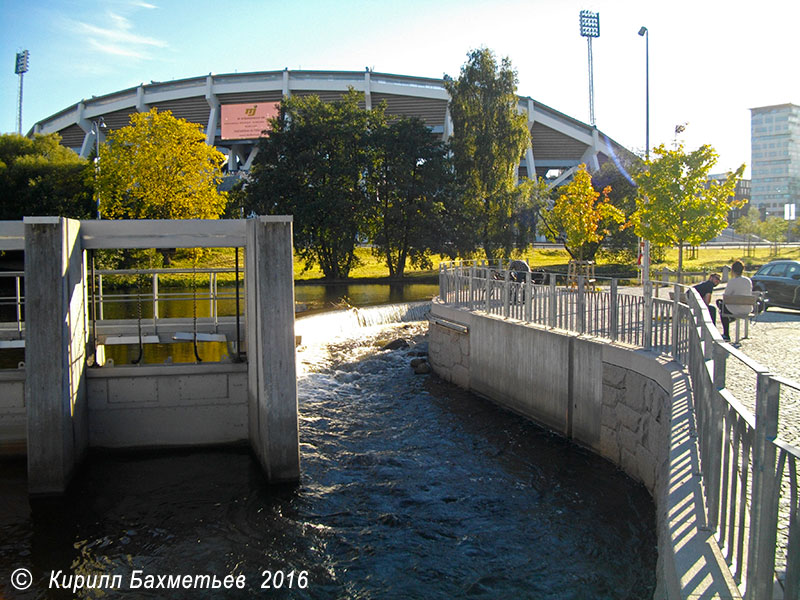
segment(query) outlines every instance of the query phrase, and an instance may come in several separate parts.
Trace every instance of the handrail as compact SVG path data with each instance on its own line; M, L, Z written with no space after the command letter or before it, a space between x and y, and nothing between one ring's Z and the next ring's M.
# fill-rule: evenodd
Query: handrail
M695 396L695 413L705 497L706 521L714 533L735 580L748 600L771 599L776 576L787 598L800 596L800 450L781 439L777 430L781 392L800 391L799 383L774 374L722 339L697 291L688 285L662 282L674 289L672 300L653 298L653 286L624 290L617 279L597 278L589 284L582 275L573 286L562 275L548 274L547 282L534 283L530 272L520 282L500 262L490 265L484 261L457 261L440 265L440 300L453 306L624 343L670 356L688 370ZM745 404L727 388L726 367L729 357L742 364L755 383L755 395ZM756 407L755 413L744 404Z

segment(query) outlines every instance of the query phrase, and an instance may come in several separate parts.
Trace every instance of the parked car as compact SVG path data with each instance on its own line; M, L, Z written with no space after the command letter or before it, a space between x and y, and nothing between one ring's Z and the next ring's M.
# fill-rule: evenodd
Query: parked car
M751 278L754 290L764 293L766 302L765 309L773 306L796 309L800 310L800 261L788 260L776 260L762 266Z

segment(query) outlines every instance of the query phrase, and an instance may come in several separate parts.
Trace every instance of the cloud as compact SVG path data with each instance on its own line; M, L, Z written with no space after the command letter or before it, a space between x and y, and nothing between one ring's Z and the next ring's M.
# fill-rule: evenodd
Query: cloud
M95 22L91 23L84 21L73 21L73 31L83 37L93 50L107 55L145 60L151 58L150 50L157 48L164 48L168 46L167 42L162 40L140 34L135 31L133 23L125 16L119 12L108 10L103 18ZM143 1L136 0L126 3L126 8L135 8L156 9L155 5Z

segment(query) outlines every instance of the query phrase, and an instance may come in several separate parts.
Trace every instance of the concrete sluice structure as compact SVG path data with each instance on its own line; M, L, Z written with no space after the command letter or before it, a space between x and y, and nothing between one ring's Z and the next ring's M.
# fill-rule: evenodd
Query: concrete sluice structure
M25 368L0 373L0 450L26 450L28 463L28 488L31 495L62 494L89 447L160 447L249 442L269 482L297 481L300 477L295 362L292 218L280 216L228 221L78 221L54 217L27 218L22 222L0 222L0 250L25 250ZM246 328L247 356L246 363L211 363L89 368L92 350L87 252L94 249L173 248L180 247L245 247Z

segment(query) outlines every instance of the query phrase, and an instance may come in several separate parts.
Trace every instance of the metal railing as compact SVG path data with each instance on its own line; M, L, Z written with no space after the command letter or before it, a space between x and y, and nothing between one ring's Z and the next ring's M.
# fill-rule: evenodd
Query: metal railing
M774 579L778 580L784 598L800 598L800 450L778 437L780 395L800 392L800 384L775 375L725 341L711 321L708 310L694 289L676 284L666 284L673 289L672 300L652 298L652 285L622 290L616 280L587 280L581 276L570 282L557 275L546 276L547 282L533 283L531 273L518 274L484 263L452 262L440 266L440 299L450 305L634 345L670 356L688 370L694 394L696 426L705 498L706 524L713 531L736 582L748 600L773 598ZM753 384L751 398L736 397L726 383L726 369L731 359ZM756 407L752 413L744 404Z
M7 337L18 340L23 340L24 320L24 301L23 288L24 272L16 271L0 272L0 290L2 290L0 297L0 319L6 326Z
M102 324L127 320L142 320L150 332L157 333L161 325L176 317L166 314L164 309L168 302L174 307L176 303L192 303L194 312L205 327L217 331L222 316L233 316L238 312L235 308L244 301L243 271L232 268L206 268L188 269L169 268L161 269L97 270L88 278L94 281L94 286L88 286L89 314L90 321ZM0 347L9 345L9 340L24 340L24 272L0 272L0 289L4 290L0 296ZM207 279L202 285L163 286L163 278L169 276L173 279L177 276ZM233 275L231 286L235 285L234 278L238 276L241 294L228 290L220 290L221 275ZM4 283L13 279L13 284ZM182 318L192 318L188 315Z

